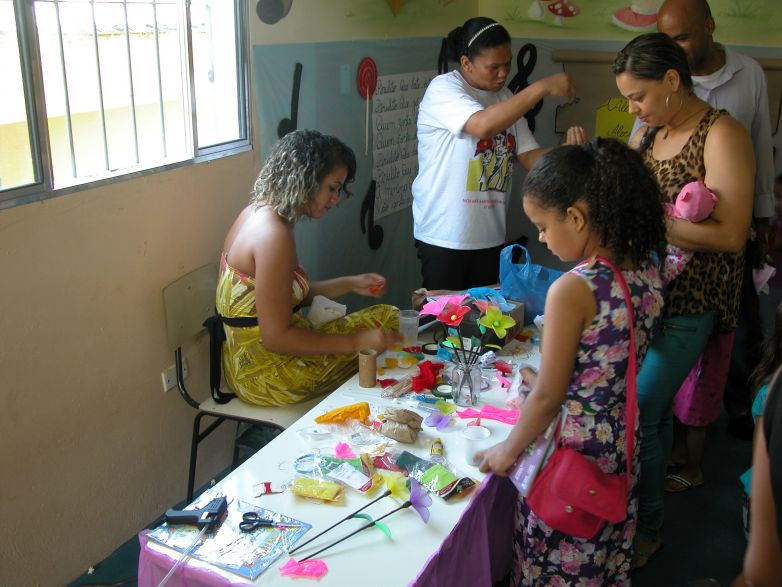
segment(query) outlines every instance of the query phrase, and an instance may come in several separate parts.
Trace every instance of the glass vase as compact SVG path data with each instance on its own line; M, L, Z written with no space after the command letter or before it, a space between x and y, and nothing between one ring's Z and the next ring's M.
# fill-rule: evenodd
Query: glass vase
M452 370L451 375L451 381L453 398L456 404L460 406L473 406L477 405L481 388L481 370L478 364L469 366L462 364L456 364Z

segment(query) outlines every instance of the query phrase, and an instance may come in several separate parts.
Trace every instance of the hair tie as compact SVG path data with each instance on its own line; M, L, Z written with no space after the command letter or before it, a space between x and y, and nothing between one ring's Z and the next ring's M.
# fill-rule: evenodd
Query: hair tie
M472 44L481 34L495 26L499 26L501 24L497 22L493 22L479 29L477 33L471 38L467 44L468 49Z

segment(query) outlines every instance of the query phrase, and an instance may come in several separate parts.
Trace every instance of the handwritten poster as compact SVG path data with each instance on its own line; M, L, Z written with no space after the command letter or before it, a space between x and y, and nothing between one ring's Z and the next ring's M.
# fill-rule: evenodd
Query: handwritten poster
M375 220L409 206L412 200L411 185L417 173L417 148L416 123L419 104L429 83L436 75L436 71L425 71L379 77L375 93L372 100L373 166L373 178L376 182L376 191L374 213Z
M596 112L595 131L596 136L616 139L626 143L630 137L633 125L635 121L635 117L628 112L628 104L626 98L610 98L605 102L599 106Z

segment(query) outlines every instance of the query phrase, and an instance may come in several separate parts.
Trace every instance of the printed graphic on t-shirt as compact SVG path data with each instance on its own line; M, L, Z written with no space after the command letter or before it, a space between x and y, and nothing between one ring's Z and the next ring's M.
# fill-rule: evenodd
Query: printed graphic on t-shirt
M510 190L512 178L512 162L516 152L516 139L514 134L506 131L496 134L493 138L478 140L474 158L469 161L466 188L468 192L484 192L491 191L506 192Z

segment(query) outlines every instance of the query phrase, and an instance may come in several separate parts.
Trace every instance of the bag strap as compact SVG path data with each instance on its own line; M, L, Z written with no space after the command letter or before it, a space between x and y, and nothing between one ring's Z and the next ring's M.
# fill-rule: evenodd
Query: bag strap
M258 326L257 317L225 317L216 312L215 314L207 318L202 325L209 331L210 345L210 389L213 400L219 404L225 404L235 398L235 394L222 392L220 388L221 376L221 362L222 344L227 339L223 325L226 324L232 327L247 327Z
M605 257L599 256L594 259L610 268L623 291L627 312L629 335L629 344L628 365L626 377L626 407L625 412L626 434L626 458L627 462L626 471L627 483L630 488L632 472L631 468L634 446L637 405L636 380L637 372L634 321L634 313L630 291L622 272L615 264ZM579 266L590 263L588 261Z
M225 393L220 390L220 384L222 375L221 368L222 343L226 341L226 336L223 324L235 328L245 328L258 326L258 318L249 316L225 317L216 312L202 323L209 333L210 345L210 388L212 397L217 404L226 404L236 396L232 393ZM300 303L292 308L292 313L296 313L304 306Z

